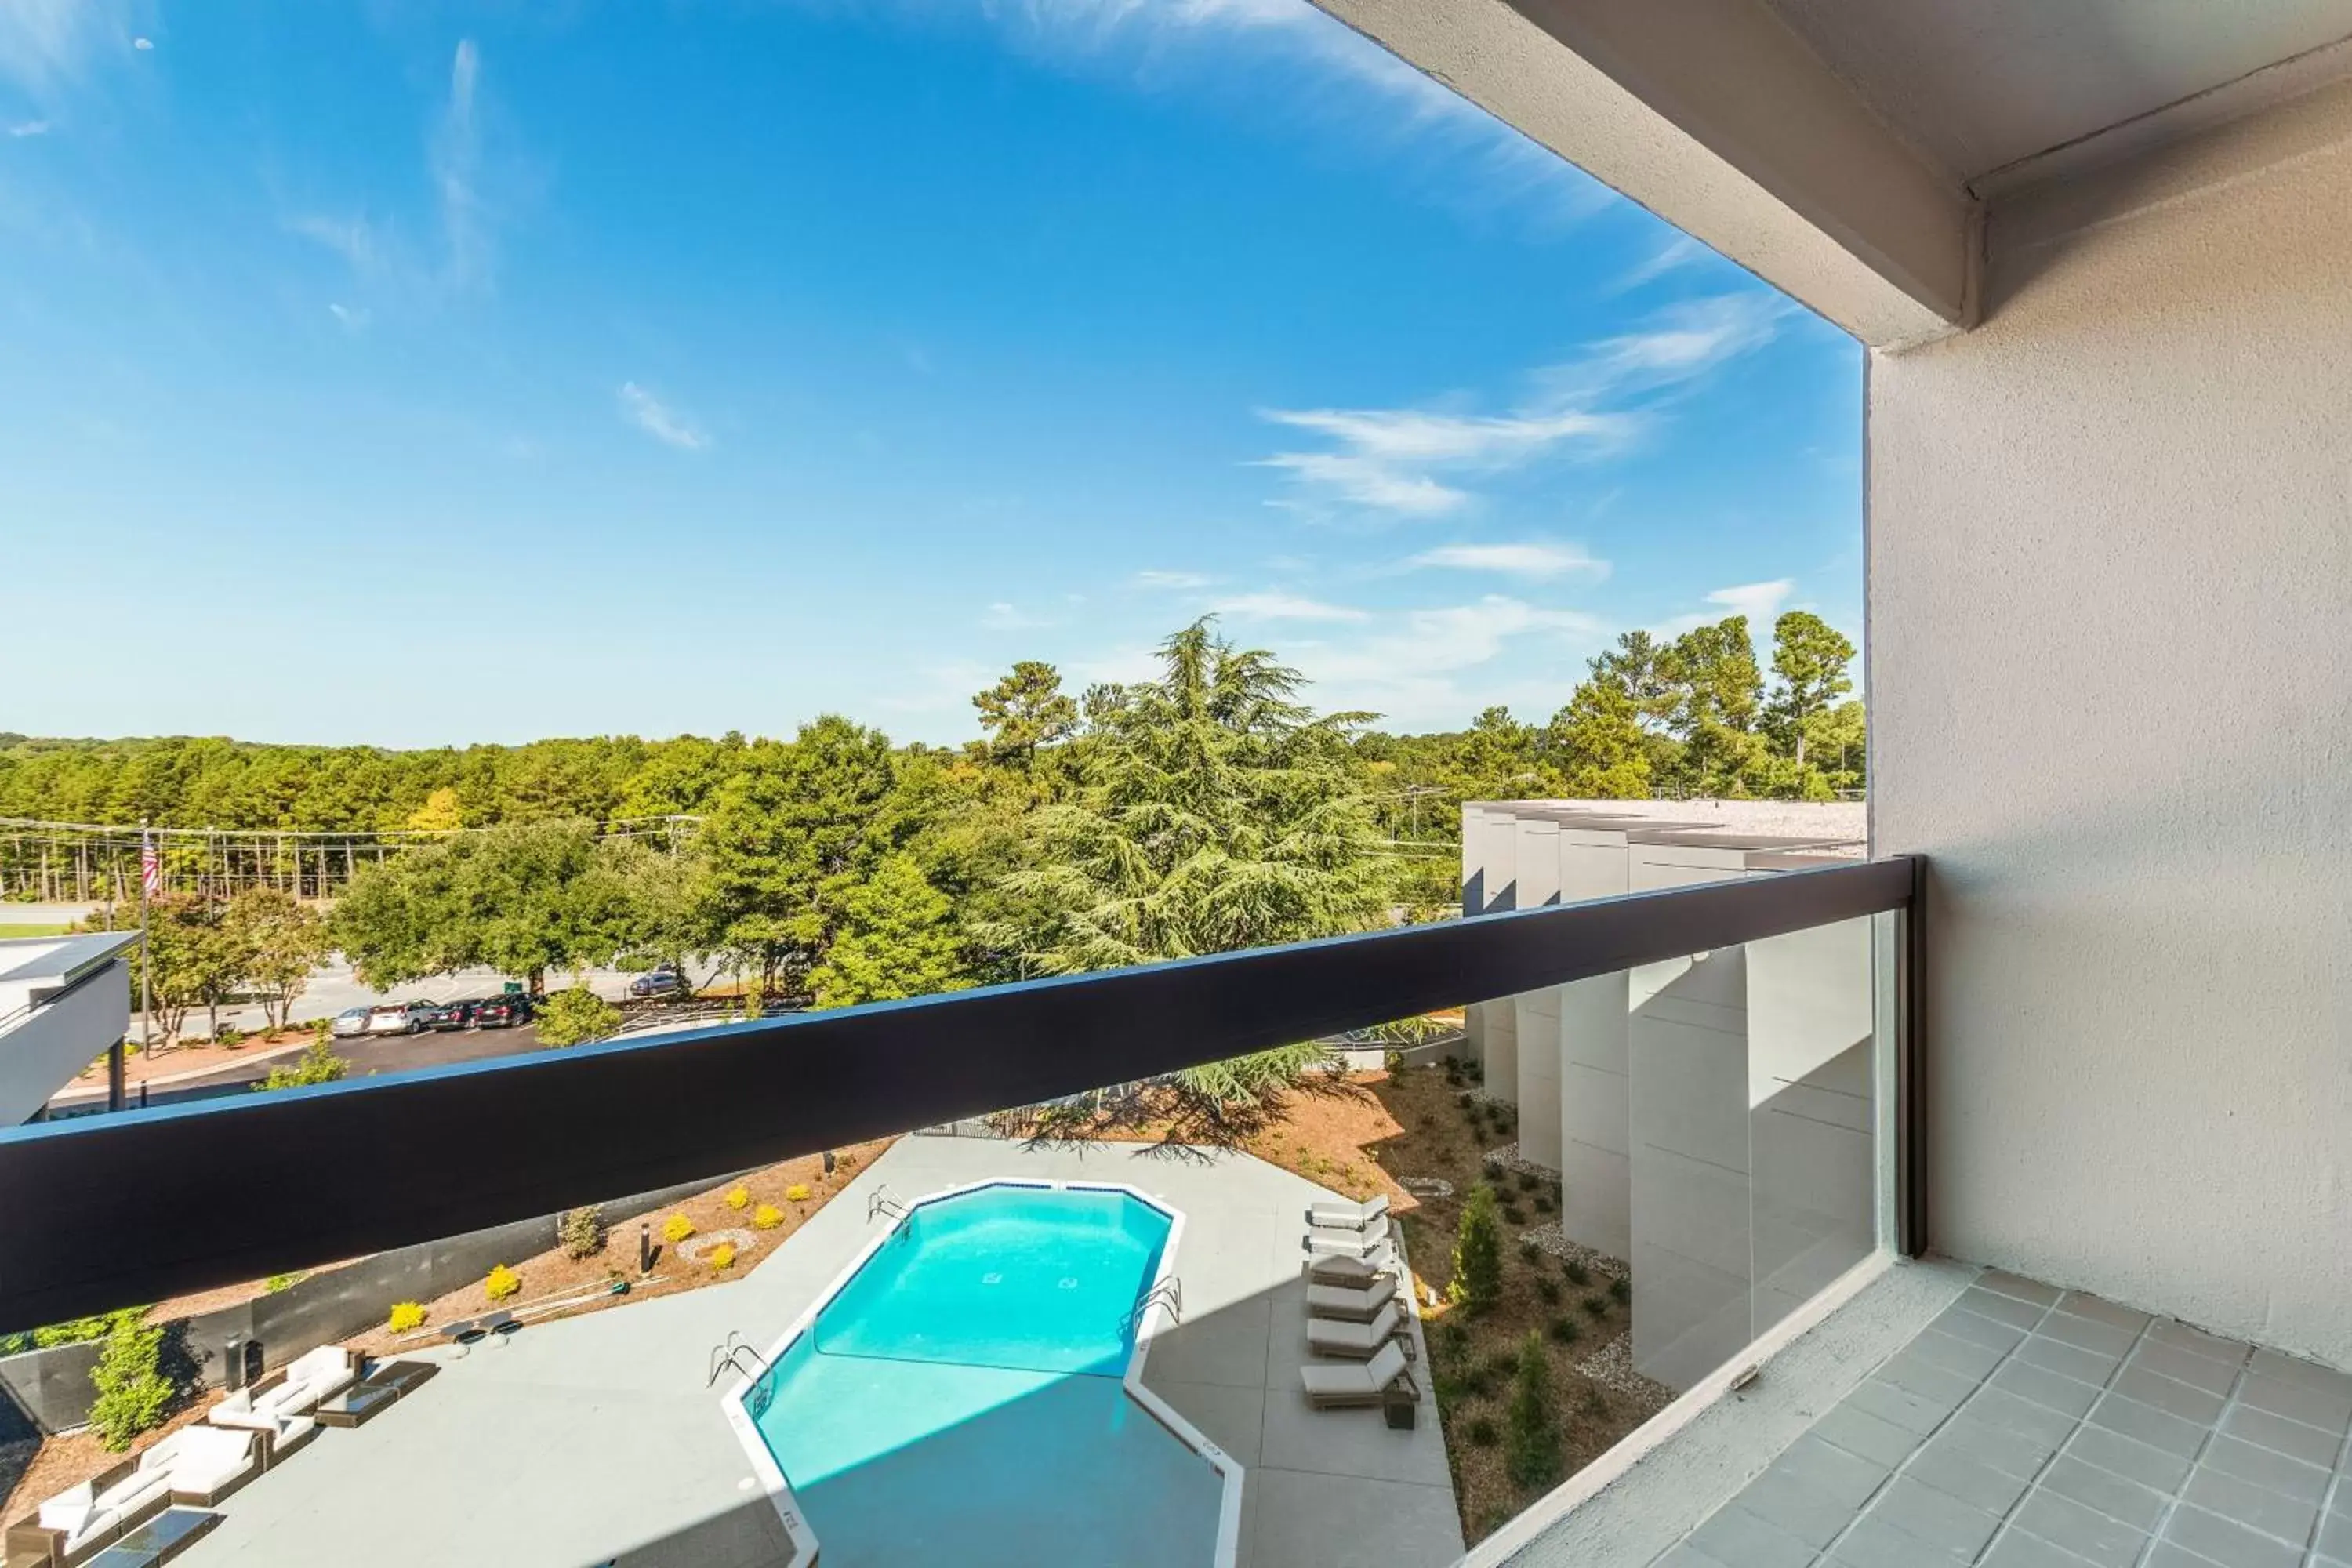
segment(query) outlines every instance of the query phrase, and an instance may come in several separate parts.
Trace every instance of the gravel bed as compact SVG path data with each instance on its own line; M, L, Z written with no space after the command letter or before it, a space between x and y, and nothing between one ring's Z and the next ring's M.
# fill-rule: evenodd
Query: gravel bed
M1630 1332L1619 1335L1596 1353L1578 1364L1574 1370L1590 1380L1638 1402L1642 1407L1641 1419L1646 1419L1677 1397L1672 1389L1639 1373L1633 1366Z
M1521 1159L1518 1154L1519 1143L1516 1141L1486 1152L1481 1161L1497 1163L1512 1172L1533 1174L1549 1181L1557 1181L1561 1173L1556 1169Z
M1626 1263L1565 1237L1559 1223L1551 1222L1519 1232L1519 1239L1533 1243L1541 1250L1555 1257L1578 1262L1596 1273L1614 1278L1630 1274Z

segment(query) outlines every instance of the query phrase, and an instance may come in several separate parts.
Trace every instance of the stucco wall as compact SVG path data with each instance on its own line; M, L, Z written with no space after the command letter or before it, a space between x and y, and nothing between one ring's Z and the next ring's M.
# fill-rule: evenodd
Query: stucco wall
M2350 1366L2352 1358L2352 89L2333 89L2099 179L1997 207L1988 223L1990 320L1973 334L1871 363L1868 434L1874 843L1935 857L1930 1022L1932 1237L1937 1247Z

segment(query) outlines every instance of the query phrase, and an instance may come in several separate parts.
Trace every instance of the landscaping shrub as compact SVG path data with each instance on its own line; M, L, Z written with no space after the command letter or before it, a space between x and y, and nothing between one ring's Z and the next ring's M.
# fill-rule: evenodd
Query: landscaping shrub
M1534 1241L1522 1239L1518 1247L1518 1254L1523 1261L1531 1265L1538 1264L1543 1255L1541 1249Z
M1574 1344L1580 1339L1582 1331L1581 1327L1571 1315L1561 1314L1553 1318L1549 1324L1549 1331L1553 1339L1564 1344Z
M1523 1171L1517 1173L1517 1184L1522 1192L1533 1192L1538 1184L1538 1179L1533 1173Z
M724 1271L731 1268L737 1258L737 1249L731 1242L721 1242L707 1254L705 1260L714 1271Z
M265 1292L270 1294L279 1293L300 1282L308 1277L308 1270L269 1276L265 1281Z
M1538 1193L1532 1199L1532 1205L1537 1213L1548 1215L1553 1211L1554 1206L1553 1200L1547 1194Z
M1589 1285L1591 1277L1590 1270L1581 1261L1572 1258L1563 1259L1562 1269L1563 1275L1570 1284L1580 1287Z
M1436 1334L1436 1347L1439 1352L1449 1359L1460 1359L1467 1351L1470 1344L1470 1333L1465 1324L1449 1320L1440 1322Z
M178 1392L160 1368L164 1329L128 1316L118 1316L108 1332L90 1377L96 1395L89 1411L89 1425L108 1452L124 1452L138 1436L160 1424Z
M1597 1320L1606 1316L1609 1310L1609 1303L1603 1297L1597 1295L1588 1295L1581 1301L1582 1310L1590 1316Z
M1473 1419L1467 1424L1465 1434L1468 1439L1473 1445L1483 1447L1494 1446L1500 1435L1492 1417L1482 1415Z
M662 1232L666 1240L673 1245L685 1241L696 1234L696 1228L692 1221L682 1214L674 1214L665 1222Z
M391 1308L387 1322L388 1331L394 1333L405 1333L421 1327L426 1320L427 1309L422 1304L412 1300L396 1303Z
M484 1288L486 1297L494 1303L515 1295L522 1286L521 1276L507 1266L500 1264L493 1267L486 1278Z
M564 1210L559 1219L559 1241L566 1257L575 1260L585 1258L603 1249L606 1240L606 1229L601 1215L601 1205L592 1205Z
M1464 1204L1458 1225L1448 1290L1449 1300L1475 1316L1490 1310L1500 1298L1502 1288L1501 1235L1494 1191L1486 1183L1474 1184Z
M725 1194L724 1201L729 1209L740 1212L747 1208L751 1201L751 1195L747 1187L738 1185Z
M793 1184L787 1187L784 1195L788 1201L799 1203L807 1201L811 1195L811 1189L803 1184Z
M619 1009L583 986L573 986L551 994L538 1012L537 1035L544 1046L562 1047L604 1039L618 1032L623 1019Z
M1485 1160L1482 1164L1483 1173L1488 1183L1499 1182L1505 1174L1504 1167L1499 1160L1490 1157Z
M216 1037L217 1043L226 1048L236 1048L241 1047L247 1037L244 1032L234 1025L222 1025Z
M1539 1336L1530 1331L1520 1347L1512 1396L1507 1413L1508 1433L1505 1464L1512 1480L1522 1489L1547 1487L1559 1478L1562 1457L1549 1365Z
M1598 1419L1607 1419L1611 1414L1609 1402L1602 1389L1598 1384L1588 1382L1583 1401L1585 1410L1589 1415Z
M1630 1302L1631 1291L1630 1279L1622 1275L1612 1279L1607 1288L1609 1296L1621 1306Z
M785 1216L782 1211L771 1205L761 1203L752 1214L752 1223L755 1227L763 1230L774 1228L782 1224Z
M1524 1225L1525 1221L1525 1213L1514 1203L1506 1201L1501 1206L1502 1216L1507 1223L1515 1226Z
M1563 1293L1560 1282L1547 1277L1537 1280L1535 1288L1541 1300L1548 1305L1557 1305Z
M331 1046L332 1019L326 1017L320 1017L311 1022L310 1030L314 1043L319 1048Z
M349 1064L332 1050L329 1037L318 1037L292 1064L273 1065L265 1078L251 1087L258 1093L333 1082L343 1079Z

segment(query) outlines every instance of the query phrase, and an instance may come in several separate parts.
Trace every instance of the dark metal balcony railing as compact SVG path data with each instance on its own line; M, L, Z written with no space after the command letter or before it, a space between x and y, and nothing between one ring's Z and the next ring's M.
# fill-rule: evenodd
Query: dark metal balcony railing
M1431 925L524 1056L242 1099L209 1101L0 1131L0 1329L15 1329L254 1279L710 1176L1484 998L1510 994L1885 911L1908 910L1905 1054L1896 1082L1903 1247L1923 1246L1916 1127L1919 861L1895 858Z

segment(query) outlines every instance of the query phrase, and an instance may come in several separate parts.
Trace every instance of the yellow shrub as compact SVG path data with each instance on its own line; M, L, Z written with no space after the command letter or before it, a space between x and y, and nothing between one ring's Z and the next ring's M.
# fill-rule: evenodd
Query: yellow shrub
M711 1249L705 1259L713 1269L721 1271L730 1268L736 1261L737 1250L732 1243L723 1242Z
M391 1309L388 1321L388 1331L397 1333L410 1331L423 1325L428 1314L425 1307L413 1300L395 1303Z
M682 1214L675 1214L666 1221L663 1230L664 1237L673 1245L691 1237L697 1231L693 1222Z
M788 1186L784 1194L787 1199L796 1203L807 1201L811 1194L809 1187L802 1184L794 1184Z
M520 1289L522 1282L520 1276L514 1270L502 1264L493 1267L487 1277L484 1288L486 1296L493 1302L502 1300L515 1294Z
M752 1215L752 1224L759 1229L772 1229L782 1224L785 1215L772 1205L761 1204Z
M746 1187L739 1185L725 1194L724 1201L730 1210L741 1211L751 1205L751 1195Z

